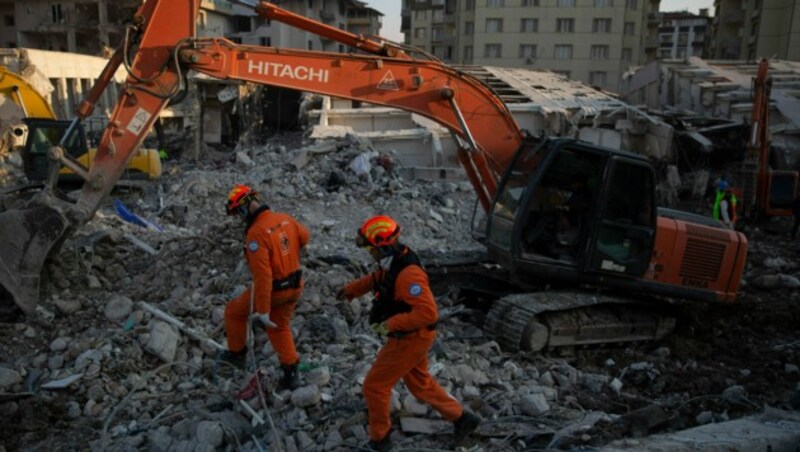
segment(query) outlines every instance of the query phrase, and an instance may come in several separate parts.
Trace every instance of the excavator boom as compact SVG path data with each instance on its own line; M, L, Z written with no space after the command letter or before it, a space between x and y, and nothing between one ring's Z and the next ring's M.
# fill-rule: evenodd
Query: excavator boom
M40 272L45 260L70 231L89 221L121 175L127 163L162 111L182 90L184 76L190 69L221 79L233 79L324 94L398 108L428 117L451 130L463 145L457 153L484 209L488 209L497 189L497 183L523 141L523 134L505 105L487 85L475 78L432 59L416 60L397 47L345 32L288 12L263 1L255 9L266 18L280 20L372 54L332 53L238 45L224 39L195 39L195 22L201 0L146 0L136 13L122 43L77 112L79 118L88 116L119 65L124 64L129 74L76 203L69 203L52 196L52 187L57 177L58 165L53 165L48 188L23 209L0 213L0 308L16 305L30 315L39 299ZM58 148L53 149L52 158L59 160Z

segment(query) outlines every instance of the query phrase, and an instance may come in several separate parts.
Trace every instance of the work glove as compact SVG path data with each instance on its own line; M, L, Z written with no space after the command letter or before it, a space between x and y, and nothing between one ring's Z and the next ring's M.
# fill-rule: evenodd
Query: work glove
M387 336L390 332L387 325L386 326L386 322L380 322L382 323L377 323L371 324L370 328L371 328L372 332L381 336Z
M266 329L273 328L277 327L277 324L270 320L269 313L264 313L262 314L255 314L252 316L251 323L253 329Z

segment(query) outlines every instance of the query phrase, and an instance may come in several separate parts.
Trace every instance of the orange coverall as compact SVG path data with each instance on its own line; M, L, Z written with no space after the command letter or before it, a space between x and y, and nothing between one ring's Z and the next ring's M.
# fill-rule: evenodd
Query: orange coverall
M277 354L282 365L296 364L299 360L289 324L302 291L303 281L298 288L291 288L273 292L273 281L283 279L300 269L300 249L308 243L310 235L306 228L289 215L268 210L260 212L247 231L245 247L245 255L254 281L254 311L261 314L268 313L271 321L278 327L265 329L270 341ZM227 304L225 311L225 325L229 349L234 352L241 351L245 346L250 310L250 288Z
M418 399L429 404L440 413L445 420L453 422L461 416L463 409L460 403L443 389L428 372L428 353L436 337L436 331L427 328L438 320L438 309L430 288L426 272L418 265L410 265L400 272L395 282L394 295L396 300L401 300L411 306L411 311L392 316L385 322L389 332L412 332L400 338L388 337L386 345L380 350L364 382L363 391L368 410L370 439L380 442L391 430L390 408L392 387L402 378L411 393ZM379 270L348 284L345 288L345 295L349 300L372 291L376 284L389 271Z

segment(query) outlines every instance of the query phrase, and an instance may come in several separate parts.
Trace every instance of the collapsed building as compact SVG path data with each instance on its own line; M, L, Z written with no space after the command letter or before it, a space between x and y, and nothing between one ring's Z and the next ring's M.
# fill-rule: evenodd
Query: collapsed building
M754 97L753 83L758 67L757 62L709 60L693 57L686 59L656 61L627 74L622 83L623 100L635 105L642 105L675 126L677 153L682 173L689 173L693 176L688 183L702 189L709 178L723 175L734 177L741 167L751 127ZM770 104L769 130L771 147L770 164L774 170L796 170L800 167L800 101L796 92L800 84L800 62L769 60L769 71L772 81ZM691 183L692 178L700 183Z
M668 181L668 162L672 161L672 148L673 128L662 120L629 105L606 92L600 91L552 72L507 68L470 66L458 68L487 83L505 103L521 128L534 136L555 136L572 137L598 145L645 155L658 165L663 182ZM463 178L463 172L456 157L457 138L444 128L423 117L391 108L372 106L347 100L323 98L322 108L310 112L311 138L325 138L352 134L370 139L377 151L396 151L396 157L402 166L401 172L411 177L427 179L440 179ZM664 183L662 201L668 202L668 184Z

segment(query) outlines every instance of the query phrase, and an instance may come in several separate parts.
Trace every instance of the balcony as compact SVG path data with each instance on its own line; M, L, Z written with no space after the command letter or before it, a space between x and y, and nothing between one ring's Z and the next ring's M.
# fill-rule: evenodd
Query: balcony
M647 14L648 18L648 23L652 25L661 23L662 19L661 13L655 12L651 12Z
M743 24L745 15L743 10L737 10L735 11L731 11L724 14L724 23L727 25Z
M336 14L328 11L322 10L321 10L319 14L322 21L322 22L327 23L334 22L336 19Z
M657 36L651 36L646 39L645 44L645 48L648 49L654 49L659 47L659 40Z
M411 2L410 7L411 11L422 10L428 10L432 8L432 1L430 0L424 0L420 1L419 0Z

